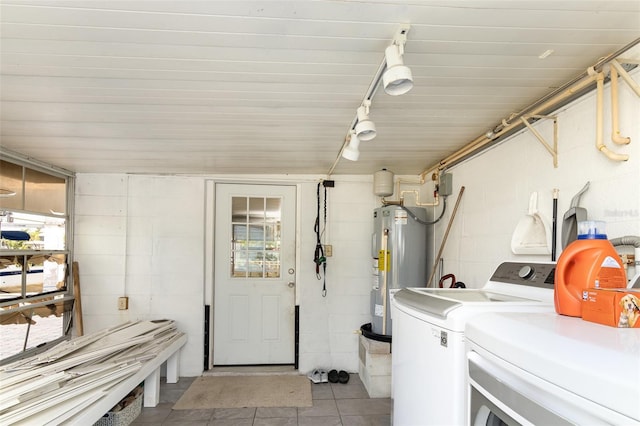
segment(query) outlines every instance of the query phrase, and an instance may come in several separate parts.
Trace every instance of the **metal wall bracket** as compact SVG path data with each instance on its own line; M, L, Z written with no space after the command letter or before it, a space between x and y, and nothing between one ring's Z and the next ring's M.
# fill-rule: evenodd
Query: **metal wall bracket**
M553 159L554 168L558 168L558 121L557 116L553 115L550 116L546 115L528 115L520 118L523 123L534 135L542 144L551 155L552 155ZM531 118L544 119L549 119L553 120L553 148L544 138L528 121Z
M640 61L633 59L629 59L621 58L610 61L610 65L614 67L618 73L635 93L636 95L640 97L640 86L628 73L620 64L636 64L640 65Z

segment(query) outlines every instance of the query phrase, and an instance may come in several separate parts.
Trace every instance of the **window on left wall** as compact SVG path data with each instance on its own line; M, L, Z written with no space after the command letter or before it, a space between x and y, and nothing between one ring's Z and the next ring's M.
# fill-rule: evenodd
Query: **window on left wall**
M71 325L73 302L70 243L71 236L70 221L71 199L73 194L73 177L28 164L1 158L0 163L0 342L0 361L10 360L65 338Z

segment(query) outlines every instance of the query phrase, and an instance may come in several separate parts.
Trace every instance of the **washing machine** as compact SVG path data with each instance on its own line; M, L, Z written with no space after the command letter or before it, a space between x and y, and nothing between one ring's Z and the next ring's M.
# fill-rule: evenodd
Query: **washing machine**
M610 327L552 313L491 313L478 317L465 328L468 341L468 370L469 416L471 425L640 425L640 329Z
M506 311L529 312L533 311L548 312L553 311L553 288L555 263L540 263L504 262L498 266L487 283L481 289L469 289L405 288L394 293L391 299L393 340L392 345L392 421L394 426L443 425L462 425L468 423L466 381L465 324L481 313Z

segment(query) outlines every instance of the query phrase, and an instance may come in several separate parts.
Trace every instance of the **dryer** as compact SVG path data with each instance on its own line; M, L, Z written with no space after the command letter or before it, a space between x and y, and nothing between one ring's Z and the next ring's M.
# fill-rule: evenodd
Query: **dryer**
M480 316L466 326L468 342L469 412L471 425L577 425L640 425L640 329L611 327L553 313L493 313Z

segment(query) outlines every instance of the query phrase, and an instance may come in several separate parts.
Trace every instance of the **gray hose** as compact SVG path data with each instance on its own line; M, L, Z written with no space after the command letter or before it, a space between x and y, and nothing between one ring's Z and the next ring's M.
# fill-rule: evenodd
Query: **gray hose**
M405 205L399 204L398 207L399 207L407 212L411 218L420 224L425 225L432 225L440 221L444 215L444 214L446 210L446 201L447 197L445 196L442 198L443 202L443 206L442 211L438 218L433 221L424 221L422 220L414 214L411 210L404 206Z
M623 236L625 237L615 238L610 240L611 244L614 246L633 246L636 248L640 248L640 237L638 236Z

